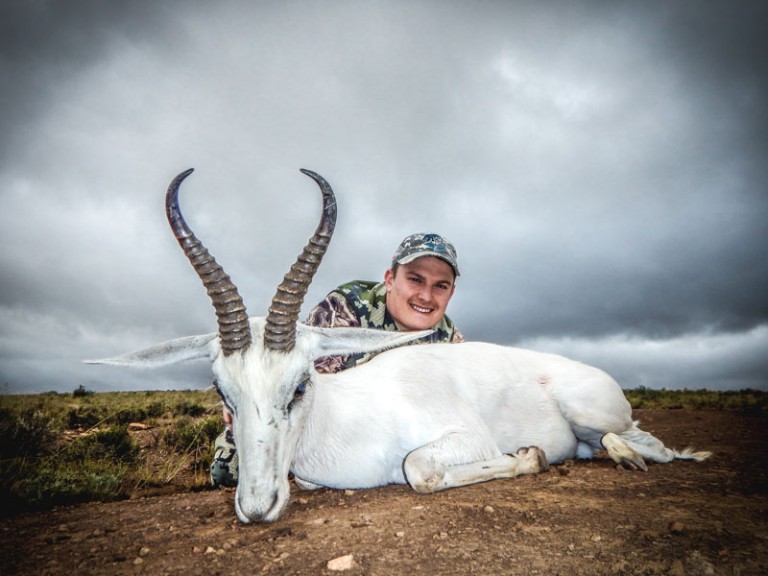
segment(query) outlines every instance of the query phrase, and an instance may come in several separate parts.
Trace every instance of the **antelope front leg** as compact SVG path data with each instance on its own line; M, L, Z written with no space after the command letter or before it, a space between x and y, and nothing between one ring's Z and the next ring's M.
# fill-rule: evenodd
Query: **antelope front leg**
M446 443L442 442L437 446L433 443L413 451L404 460L404 470L407 481L417 493L432 493L450 488L469 485L495 479L510 478L525 474L534 474L549 469L544 451L536 447L520 448L515 455L506 454L490 459L458 464L454 464L446 461L450 452L440 452Z

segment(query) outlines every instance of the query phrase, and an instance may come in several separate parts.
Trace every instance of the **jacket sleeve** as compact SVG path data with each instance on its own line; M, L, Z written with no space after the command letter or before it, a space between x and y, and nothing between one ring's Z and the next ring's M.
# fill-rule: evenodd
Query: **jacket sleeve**
M360 320L348 304L348 300L341 294L335 291L330 293L310 311L306 323L308 325L331 328L338 327L360 327ZM321 373L334 373L343 368L348 359L348 356L331 356L320 358L315 361L315 369Z

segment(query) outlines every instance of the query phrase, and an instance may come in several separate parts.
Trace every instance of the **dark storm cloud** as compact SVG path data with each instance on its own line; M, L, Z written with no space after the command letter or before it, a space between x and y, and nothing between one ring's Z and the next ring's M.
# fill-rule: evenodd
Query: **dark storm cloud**
M4 162L16 134L33 129L37 116L44 107L57 96L57 85L69 81L73 76L97 62L117 43L142 42L166 34L172 14L163 2L142 1L132 2L104 2L97 0L75 0L64 2L53 0L9 0L0 3L0 74L3 80L0 90L0 104L4 113L0 116L0 131L4 135L0 142L0 163Z
M607 368L629 386L767 386L768 269L763 255L768 241L768 168L766 164L765 3L695 2L622 3L561 2L355 2L94 2L5 2L0 7L1 100L0 189L5 210L0 215L0 380L17 389L73 388L83 381L104 387L207 386L204 367L143 373L79 366L79 359L115 354L174 337L210 331L216 324L204 291L167 230L161 196L171 177L191 165L198 168L182 189L182 206L192 225L240 287L251 315L263 315L276 285L316 224L319 200L315 186L297 171L302 166L326 175L338 193L340 216L335 239L306 300L309 305L338 283L355 277L380 278L398 241L415 230L439 231L457 243L464 272L450 312L468 337L554 350Z

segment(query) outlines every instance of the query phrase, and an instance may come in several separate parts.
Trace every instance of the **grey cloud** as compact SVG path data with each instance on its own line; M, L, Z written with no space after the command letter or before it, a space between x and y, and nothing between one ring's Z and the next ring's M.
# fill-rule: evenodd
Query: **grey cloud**
M768 268L763 261L768 211L765 115L764 3L682 2L632 5L584 1L545 6L538 2L200 3L7 2L0 9L4 115L0 123L0 267L0 313L0 381L23 389L46 389L59 373L68 387L79 379L104 387L180 385L191 373L204 386L203 368L140 375L78 365L81 358L115 354L161 340L213 330L215 320L204 291L167 230L162 195L172 176L190 166L197 168L182 190L182 207L191 225L238 284L251 314L263 314L276 285L316 225L320 195L298 168L315 169L331 181L339 199L340 219L334 241L306 300L305 310L335 284L355 277L380 278L398 241L413 231L438 231L455 241L464 271L450 313L470 338L506 343L533 343L608 365L630 383L688 382L664 375L676 366L703 365L696 380L717 386L703 371L747 385L765 386L764 338ZM709 357L693 354L701 345L718 347Z

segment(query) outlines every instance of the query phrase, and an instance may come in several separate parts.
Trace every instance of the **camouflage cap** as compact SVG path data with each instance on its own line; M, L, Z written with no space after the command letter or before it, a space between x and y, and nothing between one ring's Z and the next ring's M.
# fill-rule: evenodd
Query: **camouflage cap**
M398 247L392 259L392 264L407 264L419 258L426 256L433 256L441 259L451 265L454 270L457 277L460 276L456 250L451 242L437 234L429 233L416 233L405 238Z

